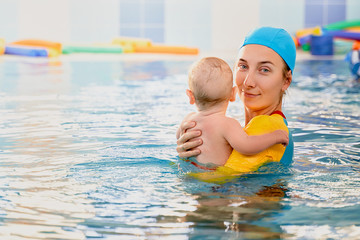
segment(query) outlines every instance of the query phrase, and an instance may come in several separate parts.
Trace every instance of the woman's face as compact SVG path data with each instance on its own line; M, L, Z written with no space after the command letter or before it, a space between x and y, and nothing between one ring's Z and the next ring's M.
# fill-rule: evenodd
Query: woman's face
M238 61L235 67L235 78L239 91L239 95L245 106L248 110L262 114L269 114L269 111L273 111L281 108L281 101L283 93L289 86L291 82L291 72L287 73L288 78L284 78L283 70L286 65L281 57L276 52L269 48L261 45L249 44L240 49Z

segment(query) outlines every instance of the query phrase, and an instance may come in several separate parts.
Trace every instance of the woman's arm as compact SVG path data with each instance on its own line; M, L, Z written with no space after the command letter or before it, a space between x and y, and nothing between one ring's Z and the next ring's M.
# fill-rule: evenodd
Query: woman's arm
M255 135L249 136L243 129L240 124L237 120L230 118L226 119L227 123L223 125L226 126L224 130L224 137L229 143L232 147L234 149L240 153L247 155L252 155L260 152L270 147L275 144L282 144L286 146L289 141L288 133L283 130L276 130L270 133L259 135Z
M177 147L176 149L179 154L180 159L181 158L185 158L194 157L200 154L201 153L200 149L196 148L202 145L202 138L198 138L202 135L200 130L192 130L196 126L196 122L192 121L183 121L177 131Z

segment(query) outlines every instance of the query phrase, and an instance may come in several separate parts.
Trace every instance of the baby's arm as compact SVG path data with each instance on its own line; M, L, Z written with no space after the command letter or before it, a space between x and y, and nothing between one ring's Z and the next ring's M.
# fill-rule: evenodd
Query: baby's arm
M256 135L249 136L243 129L238 121L234 119L230 118L226 118L226 123L221 126L225 126L223 130L224 137L232 147L234 149L240 153L247 155L252 155L260 152L270 147L275 144L282 144L286 146L289 142L288 133L283 130L276 130L270 133L260 135Z

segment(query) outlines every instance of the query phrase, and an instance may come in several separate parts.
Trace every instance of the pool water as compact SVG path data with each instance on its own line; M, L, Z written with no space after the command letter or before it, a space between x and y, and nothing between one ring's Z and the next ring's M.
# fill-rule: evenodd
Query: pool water
M222 185L204 183L186 177L178 168L175 133L177 126L185 115L195 108L188 104L186 94L188 68L194 59L129 60L125 59L82 60L76 59L44 60L21 58L3 59L0 65L0 239L260 239L360 239L360 83L352 78L345 62L341 60L298 60L292 85L286 97L284 108L295 143L294 163L290 168L283 168L279 165L268 166L265 170L245 175ZM243 123L244 119L240 99L229 106L229 114Z

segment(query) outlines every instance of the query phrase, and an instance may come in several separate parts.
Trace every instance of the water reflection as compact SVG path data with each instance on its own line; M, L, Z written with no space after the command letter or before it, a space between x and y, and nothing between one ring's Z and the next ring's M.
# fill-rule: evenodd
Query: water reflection
M280 225L274 220L286 207L284 201L287 197L286 177L282 179L281 174L268 174L260 175L257 174L253 175L246 175L227 183L220 185L216 185L208 184L194 180L185 180L185 191L190 194L197 202L195 210L187 212L185 216L177 221L191 223L191 227L192 231L189 235L190 239L205 239L211 236L215 238L265 239L280 239L288 236L283 231Z
M78 153L81 148L81 144L74 145L73 132L65 129L62 124L70 121L64 110L71 102L67 99L61 98L69 92L70 80L63 71L63 66L58 62L49 64L43 63L17 63L18 75L13 93L5 93L1 98L3 105L12 106L1 110L0 133L2 139L6 139L1 144L4 151L0 156L1 160L1 175L0 179L1 193L1 210L3 219L0 228L0 239L28 238L33 239L48 239L52 238L63 239L80 239L85 237L81 230L77 230L78 223L94 216L94 209L84 193L95 187L90 185L81 186L74 178L68 178L71 166L87 160L82 155Z

